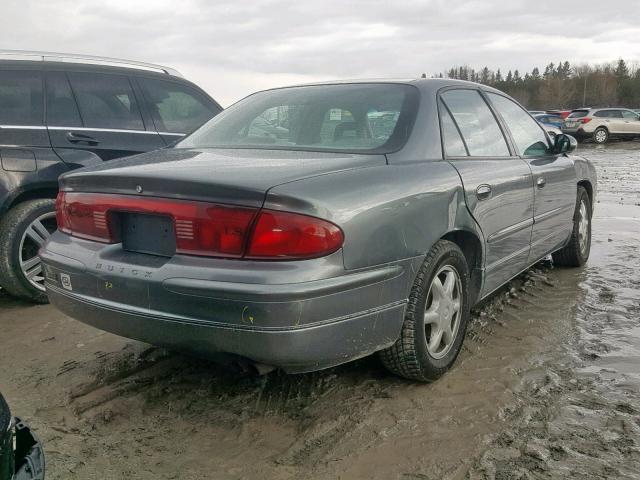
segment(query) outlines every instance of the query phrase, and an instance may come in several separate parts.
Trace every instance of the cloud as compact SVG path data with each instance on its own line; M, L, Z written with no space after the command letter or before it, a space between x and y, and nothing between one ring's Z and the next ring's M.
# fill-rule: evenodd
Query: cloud
M119 57L166 64L180 69L225 106L255 90L285 84L336 78L378 77L414 77L423 72L430 74L445 70L453 65L528 70L535 66L566 59L573 63L611 61L621 57L631 61L640 59L640 14L636 0L617 0L602 14L602 2L593 0L533 3L521 0L507 2L423 0L398 2L371 0L340 1L336 0L311 1L255 0L251 2L188 0L178 3L167 0L140 1L118 0L106 2L67 0L3 0L0 12L3 27L0 31L0 44L3 48L60 51Z

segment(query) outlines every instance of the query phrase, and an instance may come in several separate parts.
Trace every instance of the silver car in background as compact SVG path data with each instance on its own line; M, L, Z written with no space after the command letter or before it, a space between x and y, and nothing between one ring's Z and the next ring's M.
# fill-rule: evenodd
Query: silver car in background
M624 139L632 139L640 137L640 115L631 109L621 108L584 108L573 110L566 118L562 127L562 131L573 136L579 140L592 139L595 143L603 144L613 137Z

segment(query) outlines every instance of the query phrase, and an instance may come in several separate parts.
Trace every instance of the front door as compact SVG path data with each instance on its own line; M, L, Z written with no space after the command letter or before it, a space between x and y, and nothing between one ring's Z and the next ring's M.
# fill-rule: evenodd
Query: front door
M452 89L442 93L439 107L443 134L445 157L459 172L464 188L468 208L483 232L486 247L485 264L485 278L481 296L484 296L497 288L528 266L530 244L533 220L533 197L532 174L527 163L513 154L493 113L477 89Z
M52 145L63 158L72 158L74 151L81 150L92 152L103 160L108 160L161 148L165 144L152 125L145 125L139 107L140 102L135 95L128 77L123 75L77 72L59 72L47 72L47 125Z
M512 100L500 94L488 93L487 96L497 112L502 118L514 145L522 159L528 163L533 177L534 191L534 211L530 253L528 263L532 264L556 249L566 241L572 230L577 190L577 182L573 161L566 155L554 154L547 136L543 129L525 110Z

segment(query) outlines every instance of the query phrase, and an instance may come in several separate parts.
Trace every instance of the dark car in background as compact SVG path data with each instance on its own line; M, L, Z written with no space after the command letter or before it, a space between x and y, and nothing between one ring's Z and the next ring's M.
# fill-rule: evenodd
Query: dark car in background
M589 256L596 177L592 163L571 154L577 142L562 133L552 142L540 124L510 97L490 87L448 79L415 80L346 82L275 89L253 94L229 108L173 147L62 175L57 203L58 231L51 235L41 252L47 290L52 304L72 317L106 331L203 356L227 354L294 373L319 370L379 351L388 369L411 380L428 381L439 377L452 365L461 349L470 307L539 260L552 253L557 265L580 266Z
M37 252L55 228L54 200L58 191L57 176L73 169L165 147L198 127L221 111L221 107L199 87L181 77L175 70L158 65L107 58L40 52L0 51L0 285L12 295L38 302L46 301L43 274Z
M29 427L18 418L11 417L10 409L1 393L0 396L0 480L43 480L45 472L45 462L43 449L39 440L31 431Z

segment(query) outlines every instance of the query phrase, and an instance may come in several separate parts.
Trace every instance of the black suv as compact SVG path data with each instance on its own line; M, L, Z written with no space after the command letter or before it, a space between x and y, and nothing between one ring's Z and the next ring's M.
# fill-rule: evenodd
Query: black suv
M8 293L37 302L46 302L43 272L36 252L56 226L54 209L58 176L72 169L164 147L192 131L221 111L221 106L197 86L181 77L177 71L162 66L107 58L37 52L0 51L0 284Z

